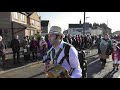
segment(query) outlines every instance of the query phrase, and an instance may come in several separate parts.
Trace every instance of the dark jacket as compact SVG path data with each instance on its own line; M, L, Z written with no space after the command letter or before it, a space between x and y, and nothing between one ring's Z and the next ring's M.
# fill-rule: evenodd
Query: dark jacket
M37 50L37 48L38 44L36 40L32 40L30 44L30 49L32 52L36 52ZM35 46L34 44L35 41Z
M11 47L14 52L18 52L20 49L20 41L17 39L13 39L11 42Z
M27 52L24 52L24 55L26 55L30 54L30 40L27 39L26 41L24 38L23 43L23 49L27 49Z
M106 39L106 41L103 37L103 41L104 39L107 43L108 42L107 50L106 51L106 55L111 55L112 51L112 44L110 39ZM100 40L98 48L98 54L101 54L100 45L101 40Z

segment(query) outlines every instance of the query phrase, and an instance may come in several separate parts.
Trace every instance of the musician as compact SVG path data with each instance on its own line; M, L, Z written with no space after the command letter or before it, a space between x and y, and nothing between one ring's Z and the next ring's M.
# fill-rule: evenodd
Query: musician
M49 49L48 53L49 58L50 56L51 62L54 66L55 64L59 64L59 63L64 56L64 44L67 43L63 41L64 35L61 28L57 26L52 26L48 34L48 38L52 46L50 50ZM70 78L81 78L82 76L82 71L80 67L80 63L79 63L77 50L72 46L71 48L70 46L69 57L69 64L66 60L66 58L61 65L63 67L68 71ZM48 64L46 64L46 67L50 65Z

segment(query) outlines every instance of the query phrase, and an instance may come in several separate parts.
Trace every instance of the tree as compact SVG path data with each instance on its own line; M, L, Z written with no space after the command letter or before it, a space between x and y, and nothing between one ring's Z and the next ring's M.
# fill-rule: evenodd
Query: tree
M91 28L96 29L101 26L97 23L93 23L93 27Z
M92 24L90 22L89 27L90 28L92 28Z
M100 24L100 28L105 29L109 29L107 25L105 23L101 23L103 24Z

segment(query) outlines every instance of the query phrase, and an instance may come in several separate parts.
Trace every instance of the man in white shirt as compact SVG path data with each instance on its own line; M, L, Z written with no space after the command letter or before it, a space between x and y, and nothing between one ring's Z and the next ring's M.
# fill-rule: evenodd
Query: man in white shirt
M51 63L54 64L59 64L64 56L65 56L64 51L65 48L64 47L65 44L68 44L66 43L62 40L64 36L63 32L62 34L62 29L60 27L56 26L52 26L48 35L48 38L52 46L50 50L49 51L49 56L51 60ZM71 72L70 78L81 78L82 76L82 71L80 67L80 64L78 58L78 53L76 49L72 46L71 46L69 51L69 55L68 60L69 58L69 64L68 61L67 62L66 57L60 65L63 67L69 72L72 70L70 69L73 69L72 74ZM46 65L48 65L47 63Z

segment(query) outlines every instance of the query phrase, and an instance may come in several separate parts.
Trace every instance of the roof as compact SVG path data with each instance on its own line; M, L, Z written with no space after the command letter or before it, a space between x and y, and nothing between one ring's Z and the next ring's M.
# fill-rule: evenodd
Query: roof
M69 24L69 28L83 28L83 24Z
M41 26L48 26L49 20L41 20Z
M69 24L69 28L83 28L83 24ZM89 27L90 24L89 23L85 23L86 28Z
M28 16L32 15L34 12L18 12L27 16Z

